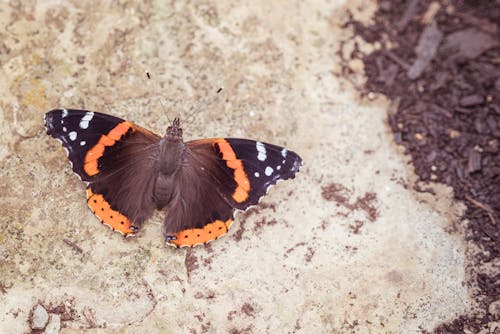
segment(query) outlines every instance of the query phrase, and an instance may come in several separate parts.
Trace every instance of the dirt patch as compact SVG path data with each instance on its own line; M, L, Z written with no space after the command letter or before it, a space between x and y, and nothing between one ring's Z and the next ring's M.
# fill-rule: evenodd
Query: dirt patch
M292 247L286 250L284 256L285 258L289 256L290 252L291 253L299 247L304 246L307 244L304 242L300 242L298 243L297 243Z
M346 191L346 188L342 185L338 183L330 183L330 184L323 186L322 187L322 196L325 200L329 201L333 201L339 203L339 204L348 203L348 197L342 194Z
M238 242L242 240L244 234L247 229L246 225L247 223L247 219L253 215L259 214L263 210L269 210L273 213L277 212L276 211L276 205L273 203L270 204L266 203L259 203L258 205L254 206L243 212L238 216L237 222L239 225L237 229L232 236L234 240ZM253 231L256 232L262 229L266 225L274 225L278 222L274 219L267 220L266 218L262 218L261 220L257 221L253 227Z
M307 251L305 255L304 254L304 258L305 262L311 262L312 259L316 251L311 247L307 247Z
M244 303L241 308L241 312L245 314L246 316L250 316L255 317L255 311L253 307L253 306L248 303Z
M330 201L336 202L340 206L344 207L351 211L359 210L364 211L370 221L375 221L378 216L378 213L376 207L377 201L377 197L375 193L371 192L367 192L361 197L357 197L355 201L350 201L351 191L342 185L337 183L330 183L322 187L322 196L325 200Z
M475 311L437 327L434 332L441 333L488 330L492 322L498 320L498 314L492 314L487 308L500 297L500 272L486 268L495 268L493 261L498 261L500 248L500 44L499 34L500 1L471 1L455 0L443 1L417 0L399 1L379 1L379 8L374 17L374 23L368 27L353 21L349 23L366 42L379 44L381 48L369 54L362 54L357 47L351 54L351 58L363 59L367 80L364 90L365 94L383 93L394 101L396 107L388 118L396 143L403 145L411 156L417 174L421 180L441 182L453 187L455 199L464 201L467 207L463 222L466 232L465 238L469 241L468 254L468 279L478 306Z
M193 250L189 248L186 252L185 259L185 265L188 279L190 278L191 272L199 268L198 259Z
M228 312L227 316L227 320L232 321L235 317L235 316L238 312L234 310L233 310L229 312Z
M237 223L239 224L237 229L232 236L235 241L238 242L242 240L244 232L246 231L246 222L247 212L245 212L245 213L241 215L245 217L242 217ZM254 209L249 209L252 210Z
M253 232L257 233L261 231L264 227L265 226L272 226L277 224L279 222L275 219L269 219L269 220L264 217L264 218L261 219L255 222L255 224L253 228Z
M60 315L62 321L73 321L79 318L78 312L75 305L75 299L71 297L61 302L57 303L50 303L47 308L48 312L52 314L56 314Z
M356 221L348 226L350 230L353 234L360 234L361 227L364 225L364 222L359 220L354 220Z
M235 329L237 328L230 329L229 333L232 334L250 334L254 333L252 324L242 329Z

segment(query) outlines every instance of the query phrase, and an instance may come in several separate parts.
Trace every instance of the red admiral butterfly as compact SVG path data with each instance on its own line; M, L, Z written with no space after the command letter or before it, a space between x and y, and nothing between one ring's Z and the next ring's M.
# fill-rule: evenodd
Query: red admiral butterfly
M154 210L166 208L167 212L163 230L167 243L176 246L191 246L209 242L226 233L233 222L234 210L243 210L258 203L259 199L266 194L268 188L279 180L293 178L303 162L297 154L282 147L246 139L226 138L205 139L183 142L179 118L174 119L172 125L167 128L165 136L161 137L128 121L106 114L82 110L56 109L45 114L45 124L48 134L61 141L67 152L73 170L87 185L87 202L93 212L103 223L127 236L134 235Z

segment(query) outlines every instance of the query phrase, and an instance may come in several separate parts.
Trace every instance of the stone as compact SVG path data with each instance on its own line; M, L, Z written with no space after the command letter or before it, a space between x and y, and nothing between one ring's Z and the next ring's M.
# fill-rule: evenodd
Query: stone
M35 308L33 312L32 321L32 326L31 324L32 329L44 329L46 326L49 319L49 316L47 312L44 307L39 304L38 304Z
M60 332L61 324L61 318L59 314L51 314L50 320L45 329L45 334L57 334Z

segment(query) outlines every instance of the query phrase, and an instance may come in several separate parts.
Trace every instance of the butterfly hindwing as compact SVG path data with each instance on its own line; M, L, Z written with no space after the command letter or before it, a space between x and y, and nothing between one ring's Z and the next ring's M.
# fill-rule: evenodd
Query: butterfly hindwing
M185 161L178 179L176 195L167 208L167 217L165 223L167 241L176 246L189 246L210 241L227 232L232 223L235 209L243 210L257 203L262 196L266 194L268 188L279 180L293 178L301 165L301 158L293 152L278 146L244 139L228 138L218 138L193 141L186 143L187 147Z
M68 152L68 157L74 170L82 180L88 182L87 195L88 203L91 209L103 222L112 228L126 235L135 233L140 227L142 223L154 210L152 191L155 173L154 166L154 160L157 153L160 137L146 130L131 123L110 115L82 110L63 109L49 111L44 118L48 134L60 140Z

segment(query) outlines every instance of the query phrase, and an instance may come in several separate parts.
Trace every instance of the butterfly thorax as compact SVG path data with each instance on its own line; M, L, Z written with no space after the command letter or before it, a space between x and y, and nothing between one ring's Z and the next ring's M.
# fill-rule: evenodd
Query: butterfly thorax
M168 127L165 136L160 140L159 147L159 156L158 167L160 174L169 175L175 174L181 165L182 157L185 147L182 137L182 128L180 128L180 123L179 118L175 118L171 126Z

